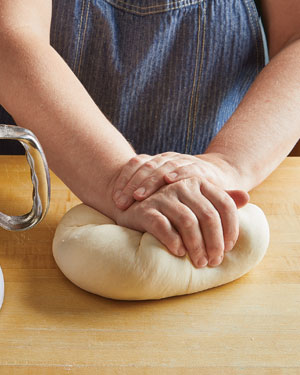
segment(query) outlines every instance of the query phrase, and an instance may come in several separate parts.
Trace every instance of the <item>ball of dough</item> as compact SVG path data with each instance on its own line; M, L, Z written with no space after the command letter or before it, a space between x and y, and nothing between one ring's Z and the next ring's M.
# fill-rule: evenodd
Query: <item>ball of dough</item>
M4 297L4 280L2 270L0 266L0 309L1 309Z
M90 292L109 298L124 300L136 300L159 299L172 296L194 293L230 282L242 276L260 262L265 254L269 243L269 228L263 211L252 203L238 210L240 229L239 238L233 250L225 254L224 260L220 266L197 269L193 266L188 255L182 258L174 256L158 240L148 233L143 233L116 225L114 221L88 206L81 204L71 209L63 218L57 228L53 243L53 253L58 266L68 279L81 288Z

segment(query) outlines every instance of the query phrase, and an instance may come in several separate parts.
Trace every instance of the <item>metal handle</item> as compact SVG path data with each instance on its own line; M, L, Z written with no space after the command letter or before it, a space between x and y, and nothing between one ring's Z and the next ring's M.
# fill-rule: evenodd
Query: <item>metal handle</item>
M26 230L31 228L40 222L46 214L49 207L50 199L50 179L49 172L45 156L40 143L32 132L26 129L16 126L6 125L0 124L0 139L9 139L18 140L23 146L25 150L27 159L31 172L31 178L33 186L33 191L32 195L33 199L33 205L30 212L21 216L10 216L0 212L0 226L7 230L16 231Z

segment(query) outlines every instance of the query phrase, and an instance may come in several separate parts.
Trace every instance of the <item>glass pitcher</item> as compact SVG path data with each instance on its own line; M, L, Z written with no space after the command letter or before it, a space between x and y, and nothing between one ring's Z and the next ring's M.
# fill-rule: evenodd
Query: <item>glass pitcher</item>
M27 159L31 172L31 178L33 186L33 192L32 196L33 202L32 208L30 212L21 216L10 216L0 212L0 226L6 230L17 231L26 230L31 228L40 222L46 214L49 206L50 198L50 179L49 172L45 156L39 142L33 133L26 129L16 126L6 125L0 124L0 139L9 139L19 141L23 146L25 150Z
M31 211L24 215L20 216L10 216L1 212L0 213L0 226L6 230L15 231L27 230L33 227L41 221L48 211L50 200L50 177L46 159L40 144L34 134L29 130L16 126L0 124L0 139L9 139L19 141L23 146L25 150L28 163L30 167L31 175L31 179L33 186L33 191L32 195L33 203ZM1 308L4 296L4 281L2 271L0 266L0 310Z

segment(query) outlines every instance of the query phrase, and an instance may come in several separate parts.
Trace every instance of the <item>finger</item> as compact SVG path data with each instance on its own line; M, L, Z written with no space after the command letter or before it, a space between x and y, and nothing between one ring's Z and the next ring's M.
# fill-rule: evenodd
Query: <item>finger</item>
M166 161L156 169L150 177L146 178L136 191L134 193L134 198L139 201L140 201L148 197L154 193L160 188L166 184L164 177L166 174L178 168L178 164L190 164L190 161L178 159L168 160Z
M124 189L127 184L136 171L140 168L140 166L144 164L144 162L150 159L151 157L150 155L140 154L142 155L137 155L129 160L127 164L123 167L120 173L120 174L115 182L113 192L113 200L116 202L119 198L123 189Z
M201 186L201 190L204 196L211 202L218 212L220 216L222 225L224 242L224 251L227 252L231 250L234 246L238 238L239 230L239 225L237 209L235 202L228 194L224 191L209 183L203 183Z
M249 202L250 198L248 193L244 191L240 190L230 190L226 191L234 201L238 209L244 206Z
M183 155L181 154L176 152L170 151L166 152L159 154L163 157L173 158L179 156Z
M171 172L166 174L164 177L165 182L169 184L172 183L185 179L201 175L206 175L201 170L201 166L200 166L195 163L190 162L186 164L175 169Z
M188 180L182 180L188 185L188 189L182 189L179 194L179 199L194 212L198 220L200 228L203 238L209 266L217 266L222 263L224 255L224 243L221 219L218 212L211 202L203 194L199 187L199 182L195 179L190 179Z
M152 181L153 184L157 184L160 186L156 190L161 186L159 180L163 181L163 177L159 178L159 175L157 175L157 170L160 166L163 162L164 164L165 158L160 155L156 155L150 159L146 160L135 172L131 177L121 192L115 202L118 208L122 209L126 209L133 203L135 199L134 192L137 190L141 189L141 185L144 181L146 179L153 174ZM140 199L143 200L144 198Z
M174 228L166 216L165 216L160 212L156 210L150 213L149 213L145 220L145 230L150 233L166 246L171 253L178 256L183 256L186 254L186 250L179 234Z
M199 225L197 218L191 210L187 206L182 203L178 201L175 205L174 202L170 204L161 208L161 211L168 219L172 224L180 235L182 239L183 243L189 254L190 258L192 262L196 268L205 267L208 262L207 255L205 250L205 246Z

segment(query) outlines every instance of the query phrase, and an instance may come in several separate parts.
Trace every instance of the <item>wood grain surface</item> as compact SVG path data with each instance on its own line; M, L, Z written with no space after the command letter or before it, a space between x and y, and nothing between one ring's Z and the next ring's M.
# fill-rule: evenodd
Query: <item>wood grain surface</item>
M271 242L267 255L256 268L240 279L226 285L193 295L170 298L158 301L130 302L115 301L90 294L80 289L67 280L58 269L52 256L51 245L56 226L65 212L79 201L55 175L51 174L52 192L50 209L46 218L32 230L24 232L8 232L0 229L0 260L5 280L5 299L0 315L0 375L71 374L81 375L100 374L204 374L208 375L289 374L300 374L300 158L290 157L262 184L251 192L251 201L263 209L269 221L271 233ZM31 184L25 158L21 156L0 156L0 211L12 214L23 214L31 208Z

